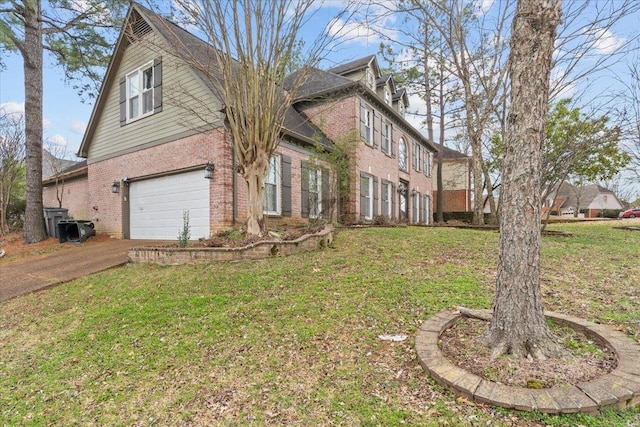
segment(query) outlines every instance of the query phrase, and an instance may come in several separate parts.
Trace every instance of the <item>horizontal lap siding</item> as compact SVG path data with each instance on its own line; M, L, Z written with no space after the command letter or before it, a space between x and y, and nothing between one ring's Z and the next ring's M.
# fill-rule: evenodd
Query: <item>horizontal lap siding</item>
M93 119L96 124L94 136L89 143L88 158L90 163L134 150L141 146L178 139L193 134L199 133L201 128L207 124L189 110L199 110L213 128L222 124L223 115L215 110L220 110L220 104L189 67L169 54L160 55L157 47L143 41L129 46L123 55L113 85L101 96L106 97L105 105L98 116ZM163 107L162 111L121 126L120 121L119 92L118 80L147 63L162 55ZM203 110L203 105L210 105L209 111Z

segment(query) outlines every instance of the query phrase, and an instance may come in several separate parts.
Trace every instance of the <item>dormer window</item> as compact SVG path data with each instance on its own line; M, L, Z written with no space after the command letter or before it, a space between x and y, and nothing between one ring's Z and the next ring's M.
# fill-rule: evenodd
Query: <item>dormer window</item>
M404 117L405 109L404 105L401 100L398 105L398 111L400 115Z
M389 89L385 88L384 95L384 100L386 104L391 105L391 91L390 93Z
M375 90L375 79L373 74L370 69L367 69L366 73L367 85L368 85L370 89Z

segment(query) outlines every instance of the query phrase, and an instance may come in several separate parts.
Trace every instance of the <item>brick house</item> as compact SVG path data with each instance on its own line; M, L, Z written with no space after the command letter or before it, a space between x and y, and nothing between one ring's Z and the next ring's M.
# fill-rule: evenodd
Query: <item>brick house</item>
M211 46L179 27L140 5L132 3L109 65L78 154L86 160L86 168L67 177L65 188L77 195L64 198L63 205L75 219L93 219L97 231L119 238L175 240L183 223L183 211L189 211L191 238L207 237L215 232L247 221L247 195L244 180L237 172L230 131L225 124L224 104L215 85L202 70L211 67ZM413 223L429 223L431 216L431 166L435 147L403 118L408 102L406 91L396 88L391 76L381 76L375 57L371 56L327 71L313 69L300 89L293 107L287 112L278 147L272 157L265 185L265 211L268 227L301 223L337 211L349 223L373 221L379 214ZM354 191L338 207L330 191L331 170L329 164L317 161L317 146L331 151L333 142L350 133L359 139L354 155L351 187ZM49 181L43 190L45 200L50 200L55 187ZM195 57L201 66L193 66Z
M442 147L442 171L443 193L443 212L468 212L472 210L471 201L472 188L471 177L472 166L470 157L460 152L446 147ZM433 195L435 208L435 201L437 197L437 189L434 183ZM437 176L437 161L434 165L434 177Z

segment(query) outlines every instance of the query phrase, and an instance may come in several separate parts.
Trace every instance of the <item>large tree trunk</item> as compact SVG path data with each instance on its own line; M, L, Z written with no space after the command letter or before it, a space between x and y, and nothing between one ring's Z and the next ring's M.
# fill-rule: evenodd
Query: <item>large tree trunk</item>
M42 98L43 76L42 72L43 54L42 29L40 20L41 10L40 0L25 2L25 39L23 59L24 63L25 93L25 130L26 152L26 207L24 227L26 243L33 243L45 240L47 236L44 224L42 189L42 145L43 133L42 110Z
M519 0L513 24L509 68L511 80L511 108L508 118L508 127L503 164L503 186L501 195L500 246L495 302L490 327L483 341L493 349L493 358L508 352L520 357L533 357L541 359L557 355L560 349L547 327L541 301L540 282L540 180L541 158L548 102L550 68L555 36L555 30L561 19L561 0Z

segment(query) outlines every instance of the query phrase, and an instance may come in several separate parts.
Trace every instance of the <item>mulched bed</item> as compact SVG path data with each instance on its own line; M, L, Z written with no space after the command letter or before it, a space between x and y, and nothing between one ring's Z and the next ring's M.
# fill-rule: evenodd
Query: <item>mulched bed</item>
M599 377L615 369L617 361L615 356L607 346L567 326L554 325L551 329L568 351L565 357L543 361L515 359L506 355L491 361L491 350L475 340L488 328L488 322L481 320L465 318L459 320L440 336L440 347L446 358L459 367L486 379L507 385L534 388L548 388L556 386L568 386Z
M191 247L209 247L218 248L222 247L229 248L240 248L262 241L290 241L295 240L307 234L314 234L324 230L324 224L317 225L308 225L290 228L282 231L270 231L264 236L247 236L243 230L230 230L225 232L221 232L208 239L201 239L197 242L189 245Z

